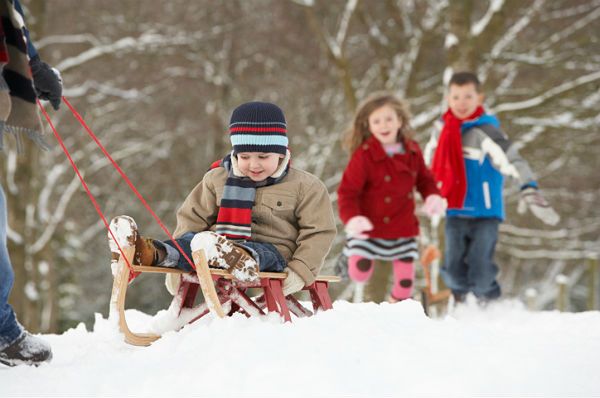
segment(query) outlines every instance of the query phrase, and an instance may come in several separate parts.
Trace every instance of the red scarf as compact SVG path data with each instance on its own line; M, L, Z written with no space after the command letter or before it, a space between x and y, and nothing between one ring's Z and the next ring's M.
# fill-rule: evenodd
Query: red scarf
M462 150L461 127L464 120L470 120L478 117L485 113L483 107L479 106L471 115L464 119L458 119L449 108L443 116L444 125L440 134L432 165L432 171L440 189L441 195L447 199L449 209L463 207L466 191L466 176L464 159Z

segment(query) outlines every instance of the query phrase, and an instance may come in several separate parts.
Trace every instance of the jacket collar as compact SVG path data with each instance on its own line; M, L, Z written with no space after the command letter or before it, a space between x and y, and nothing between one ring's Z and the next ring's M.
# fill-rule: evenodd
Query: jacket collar
M374 161L382 161L388 158L388 156L384 149L382 144L375 138L372 134L362 145L362 149L367 151L370 155ZM417 152L416 144L414 141L406 139L406 138L402 136L401 141L404 147L405 153L413 153Z

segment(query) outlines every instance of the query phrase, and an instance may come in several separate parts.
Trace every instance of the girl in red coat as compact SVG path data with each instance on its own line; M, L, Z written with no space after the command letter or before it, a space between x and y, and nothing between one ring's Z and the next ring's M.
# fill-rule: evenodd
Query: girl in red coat
M390 94L376 93L368 98L359 106L344 145L352 154L338 189L338 201L340 217L344 224L347 237L344 253L348 258L348 270L350 278L357 284L357 292L361 292L363 284L368 281L374 270L374 258L393 262L394 282L389 301L394 302L412 297L414 273L413 261L418 257L417 237L419 232L415 209L414 190L418 191L425 200L423 209L428 216L443 215L446 206L445 200L441 197L431 174L425 165L421 151L417 143L411 139L410 116L407 107L402 101Z

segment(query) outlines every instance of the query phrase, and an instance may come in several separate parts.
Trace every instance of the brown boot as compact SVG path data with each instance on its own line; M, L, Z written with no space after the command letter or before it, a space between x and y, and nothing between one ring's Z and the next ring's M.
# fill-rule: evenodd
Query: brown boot
M135 246L134 263L136 265L152 266L157 265L164 256L155 246L152 238L144 237L140 235L135 221L130 216L119 216L111 219L110 227L112 234L108 233L108 239L111 252L111 263L114 264L118 263L121 254L117 245L113 238L113 234L118 242L121 248Z

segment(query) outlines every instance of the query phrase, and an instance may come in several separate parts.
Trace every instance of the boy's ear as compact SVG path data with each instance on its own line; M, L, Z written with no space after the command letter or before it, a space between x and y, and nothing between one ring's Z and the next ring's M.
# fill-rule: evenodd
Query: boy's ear
M479 93L478 96L479 105L483 105L485 97L485 94L483 93Z

